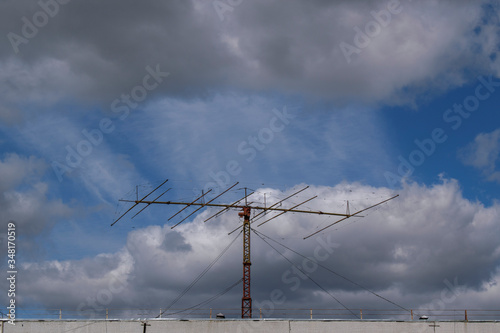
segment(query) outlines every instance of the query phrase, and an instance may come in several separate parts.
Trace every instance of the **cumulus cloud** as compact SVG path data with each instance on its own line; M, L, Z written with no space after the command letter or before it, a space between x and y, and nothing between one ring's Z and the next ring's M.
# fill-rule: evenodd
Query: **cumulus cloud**
M455 180L445 180L430 187L410 183L401 190L400 197L366 213L363 218L349 219L305 241L301 238L336 220L322 216L287 214L255 229L357 283L353 284L311 263L275 242L266 238L280 253L271 248L256 235L252 233L252 293L255 305L269 304L273 290L282 292L284 303L273 304L278 307L302 307L323 308L338 308L340 304L305 277L304 272L347 306L358 308L373 304L391 306L358 285L376 292L407 308L425 307L442 298L444 288L449 301L446 306L498 307L498 301L488 297L497 287L500 250L497 240L500 209L496 204L489 207L464 199ZM165 308L228 246L235 236L226 234L239 225L235 212L229 212L219 218L202 223L213 211L209 210L171 230L169 225L142 228L129 233L127 245L116 254L103 254L90 259L59 262L55 261L23 265L24 279L32 285L23 297L35 299L47 307L59 307L63 304L73 309L82 302L87 310L102 310L111 305L121 308ZM333 187L311 186L309 192L289 200L289 206L315 193L322 199L307 203L308 209L343 212L349 199L351 212L364 208L392 194L389 189L366 186L358 183L343 183ZM212 268L174 307L186 307L200 303L222 291L241 277L241 238L232 246ZM240 287L211 303L210 307L238 308L240 301ZM268 204L293 193L297 188L284 191L262 187L255 196L254 203L263 200L263 193L267 193ZM108 285L111 274L116 274L126 287L119 294ZM292 266L282 255L298 266ZM90 299L98 303L92 307ZM63 287L55 288L60 282Z
M481 133L476 136L473 142L459 150L459 157L465 165L473 166L475 168L481 171L485 176L487 180L500 182L500 171L497 170L497 163L500 152L500 128L490 133Z

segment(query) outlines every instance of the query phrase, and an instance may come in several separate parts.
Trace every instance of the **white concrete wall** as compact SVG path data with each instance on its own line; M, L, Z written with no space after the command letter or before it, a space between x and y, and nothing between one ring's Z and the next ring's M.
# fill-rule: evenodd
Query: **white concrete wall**
M424 322L420 321L408 322L380 321L327 321L305 320L267 320L263 321L243 320L192 320L188 321L172 320L148 320L147 333L171 332L188 333L265 333L323 333L338 332L361 333L432 333L436 332L447 333L500 333L500 322ZM37 321L33 320L17 320L14 325L3 322L1 333L19 333L23 332L58 333L116 333L143 333L142 321L112 320L83 321L57 320Z

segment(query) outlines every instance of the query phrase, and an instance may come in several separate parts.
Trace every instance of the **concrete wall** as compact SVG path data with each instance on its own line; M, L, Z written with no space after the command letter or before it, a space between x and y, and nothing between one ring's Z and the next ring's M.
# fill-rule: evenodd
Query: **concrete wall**
M425 322L421 321L407 322L385 321L345 321L289 320L194 320L187 321L175 320L147 320L146 333L169 332L192 333L258 333L262 332L281 333L315 333L338 332L363 333L429 333L433 332L452 333L500 333L500 322ZM38 332L43 333L67 333L71 332L80 333L125 333L129 332L142 333L144 329L141 321L135 320L97 320L93 321L51 320L44 321L30 320L17 320L14 325L2 322L2 333Z

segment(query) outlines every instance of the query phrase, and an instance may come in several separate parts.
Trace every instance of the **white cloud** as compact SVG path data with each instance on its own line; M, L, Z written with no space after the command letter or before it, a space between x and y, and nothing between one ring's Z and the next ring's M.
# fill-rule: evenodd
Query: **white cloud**
M115 141L117 136L123 139L123 134L116 128L122 124L115 119L111 119L113 130L109 133L104 133L100 130L99 123L104 118L96 117L83 122L78 116L68 115L59 117L53 116L37 117L25 123L18 134L19 138L18 142L27 147L34 148L49 163L48 176L55 182L61 183L68 182L76 186L82 186L95 198L102 202L115 204L116 200L129 191L137 185L146 182L137 173L134 165L130 160L130 154L134 151L125 149L116 150L110 143ZM84 135L83 131L90 134ZM87 136L92 135L92 140Z
M497 162L500 152L500 128L490 133L482 133L478 134L472 143L459 150L459 156L463 163L474 167L479 170L481 170L488 180L500 182L500 171L497 170Z
M496 204L490 207L463 198L456 180L446 180L442 183L429 187L411 184L402 189L400 198L365 213L364 218L348 220L306 241L301 238L336 219L297 214L287 214L256 229L306 256L316 257L322 264L405 307L412 308L427 306L440 298L445 288L450 300L449 283L465 287L454 290L462 295L448 302L445 307L465 306L469 308L499 307L498 301L486 296L497 288L500 249L497 241L500 207ZM151 226L130 232L126 246L116 254L98 256L90 259L61 262L46 262L24 265L23 272L33 286L28 293L47 307L74 306L105 292L105 280L114 272L119 272L121 281L126 281L126 291L118 296L113 294L111 305L123 308L165 308L234 238L226 234L240 223L234 211L206 223L201 222L213 211L207 211L171 230L169 226ZM256 304L268 300L273 289L282 290L286 298L286 307L338 308L338 304L307 279L301 279L284 259L252 233L252 293ZM351 212L363 208L389 196L391 190L366 186L355 183L345 183L332 187L311 187L308 193L289 200L288 206L316 193L322 200L306 204L307 208L341 212L345 211L345 200L349 199ZM241 276L241 240L239 240L206 275L175 307L189 306L206 300L234 282ZM358 287L319 268L309 270L316 281L349 306L357 308L386 303ZM237 308L241 302L238 288L209 306ZM264 198L262 192L268 192L268 204L298 189L290 189L284 192L270 188L262 190L253 200L257 203ZM282 253L299 265L304 265L304 259L270 241ZM78 291L83 289L87 290L85 297ZM103 309L109 304L100 304L98 308ZM166 245L166 239L175 240ZM66 286L57 290L56 285ZM42 297L51 293L51 297Z
M389 156L391 145L383 129L384 125L378 114L372 110L353 106L341 108L330 105L306 104L298 107L294 104L257 95L221 94L211 100L203 102L197 100L189 102L176 99L164 99L150 105L142 112L137 111L132 122L126 124L125 132L135 131L134 150L141 156L145 156L149 170L163 174L175 174L202 184L200 188L215 187L216 178L226 182L226 187L243 178L250 182L255 179L262 183L286 183L292 174L299 174L302 181L336 183L345 179L374 180L384 184L383 171L391 169ZM237 162L237 174L232 176L227 172L228 164Z

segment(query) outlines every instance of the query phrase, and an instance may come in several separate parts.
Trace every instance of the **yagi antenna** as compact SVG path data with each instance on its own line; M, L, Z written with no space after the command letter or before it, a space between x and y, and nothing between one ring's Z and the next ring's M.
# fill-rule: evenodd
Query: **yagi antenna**
M213 190L201 193L203 194L191 202L175 201L158 201L169 189L164 192L151 201L145 199L168 181L168 179L141 199L131 200L119 200L126 202L134 203L129 209L110 225L114 225L136 206L140 204L147 204L138 212L132 218L136 216L146 208L153 204L178 205L185 206L167 220L169 221L187 208L192 207L199 207L170 228L174 228L191 216L203 208L211 207L220 208L220 210L203 221L206 222L217 217L231 209L237 209L241 211L237 214L244 219L242 225L229 233L230 234L243 227L243 286L242 309L241 314L242 318L252 318L252 299L250 295L250 233L251 229L250 225L264 216L260 215L270 212L277 212L278 214L259 224L260 226L286 213L317 214L317 215L338 216L343 218L303 238L306 239L338 223L351 217L360 217L360 213L374 207L400 196L397 195L366 208L351 214L348 201L347 203L346 214L311 210L296 209L300 206L316 198L317 196L312 197L304 201L289 208L281 207L285 201L309 188L309 186L305 187L268 207L266 207L267 203L262 206L253 202L248 202L248 198L255 192L247 193L248 188L244 188L246 194L242 198L230 204L215 203L214 201L235 187L238 183L236 183L221 193L205 203L205 196ZM260 210L260 212L251 219L251 210Z
M168 179L166 180L152 191L150 192L140 200L136 200L134 205L131 207L117 219L110 225L112 226L115 224L124 216L135 207L143 200L162 186L168 181ZM121 200L122 201L124 201L131 202L126 200Z

